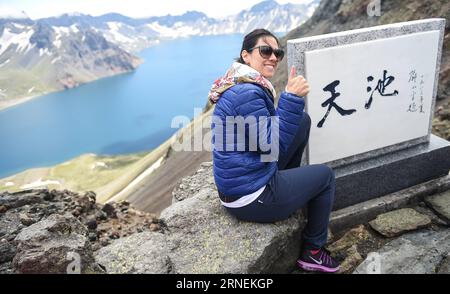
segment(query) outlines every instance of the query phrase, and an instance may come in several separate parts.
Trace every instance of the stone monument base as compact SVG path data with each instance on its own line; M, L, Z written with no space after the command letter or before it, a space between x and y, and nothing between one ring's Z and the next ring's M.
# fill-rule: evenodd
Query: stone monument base
M339 209L385 195L391 193L449 174L450 166L450 142L431 134L429 142L374 158L369 159L343 166L333 168L336 176L336 189L334 210Z

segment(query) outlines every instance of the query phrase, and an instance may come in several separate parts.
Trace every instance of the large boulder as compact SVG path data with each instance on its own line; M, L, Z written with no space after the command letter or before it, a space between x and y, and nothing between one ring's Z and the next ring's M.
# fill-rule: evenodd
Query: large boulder
M220 202L216 191L208 187L199 191L195 196L176 203L162 212L161 219L167 226L170 233L167 238L174 247L170 254L174 272L182 273L283 273L291 271L295 265L295 261L299 254L300 240L300 235L304 225L302 214L299 212L284 221L271 224L263 224L239 221L227 212Z
M87 237L87 228L72 215L60 215L54 214L22 230L15 239L17 243L17 251L13 261L13 266L16 273L90 273L99 272L100 268L95 264L89 241Z
M196 174L180 184L173 192L174 203L162 212L160 218L163 229L163 233L155 233L137 234L123 239L117 240L111 245L103 248L96 253L96 260L106 268L108 272L147 273L287 273L294 269L296 259L299 254L301 232L304 226L304 219L300 210L285 221L269 224L263 224L239 221L227 212L220 202L214 182L211 178L213 166L209 163L204 163Z
M138 232L151 231L160 231L159 219L154 215L135 210L128 202L102 204L96 203L96 194L92 192L87 192L83 195L66 190L61 191L44 189L37 189L10 193L6 192L0 193L0 273L10 273L14 272L12 261L16 253L18 243L22 243L22 250L26 249L23 241L14 240L24 229L43 220L47 221L24 231L20 238L27 235L32 230L40 229L44 223L48 226L48 217L54 214L63 215L67 213L75 217L79 222L74 223L71 217L63 220L76 229L70 231L75 235L66 234L71 238L80 238L80 245L84 243L85 234L88 230L88 237L91 248L86 250L96 251L109 244L111 240L125 237ZM78 256L69 251L67 258L73 260L73 266L77 263ZM38 250L40 241L34 237L32 249ZM49 243L52 236L48 235L42 239L44 243ZM63 237L64 233L59 235L55 233L55 236ZM49 234L44 230L39 230L44 234ZM43 244L42 250L47 250ZM41 258L34 253L35 258ZM80 222L84 228L79 227Z

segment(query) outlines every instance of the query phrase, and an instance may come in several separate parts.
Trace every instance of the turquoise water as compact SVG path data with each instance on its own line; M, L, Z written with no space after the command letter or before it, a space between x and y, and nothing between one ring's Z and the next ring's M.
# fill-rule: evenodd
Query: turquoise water
M145 62L134 72L106 78L72 89L39 97L25 103L0 111L0 178L15 174L30 168L56 165L85 153L92 153L108 155L124 154L154 149L178 130L171 127L172 117L183 115L194 118L194 107L203 108L207 101L207 93L214 80L224 73L239 52L243 35L225 35L218 36L195 37L162 42L160 45L146 49L138 54Z

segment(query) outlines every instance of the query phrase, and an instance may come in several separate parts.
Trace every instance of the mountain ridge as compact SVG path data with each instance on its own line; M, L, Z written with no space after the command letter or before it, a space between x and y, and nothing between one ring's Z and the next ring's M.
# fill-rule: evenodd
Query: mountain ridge
M125 51L115 44L108 41L100 34L94 30L80 26L73 26L66 28L48 26L45 22L33 22L27 21L3 23L0 24L0 107L24 97L43 94L72 87L104 77L133 70L142 62L139 58Z
M320 0L312 0L306 4L280 4L272 0L268 0L259 3L237 14L218 19L209 17L205 13L191 10L179 15L156 16L141 18L134 18L115 12L108 13L97 16L82 13L70 14L66 13L61 15L37 19L34 22L60 27L69 27L75 25L86 28L90 27L103 34L107 40L120 46L128 52L136 52L158 43L160 40L199 35L198 36L238 33L247 33L256 28L262 27L274 32L286 32L296 27L307 19L318 5Z
M318 4L318 0L313 0L307 4L296 5L290 4L281 5L272 0L268 0L255 5L239 14L221 19L214 19L201 12L195 11L188 11L181 15L171 15L142 18L132 18L115 12L96 16L80 13L66 13L62 15L32 20L23 11L20 18L0 18L0 109L16 104L31 97L69 88L101 78L134 70L142 61L132 53L159 43L162 40L184 37L239 33L245 33L259 27L264 27L272 31L286 31L306 20L311 12Z

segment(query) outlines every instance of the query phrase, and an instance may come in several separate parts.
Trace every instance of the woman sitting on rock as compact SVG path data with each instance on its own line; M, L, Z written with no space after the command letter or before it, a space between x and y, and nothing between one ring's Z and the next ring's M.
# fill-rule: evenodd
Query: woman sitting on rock
M209 94L212 103L216 103L211 126L213 130L213 171L221 202L228 212L241 220L264 223L274 222L286 219L299 209L306 206L308 211L307 224L302 234L303 246L300 258L297 263L302 269L329 272L337 272L340 267L325 248L330 214L334 201L335 179L333 170L324 164L309 165L300 167L301 157L308 140L311 122L309 115L304 110L304 97L309 93L309 85L302 76L296 76L294 67L291 69L286 88L281 94L277 109L274 106L275 89L268 79L274 75L278 64L284 57L284 52L280 47L278 39L269 31L262 29L256 29L244 37L240 56L223 77L215 82ZM245 120L244 128L230 126L230 122L239 124L239 117Z

